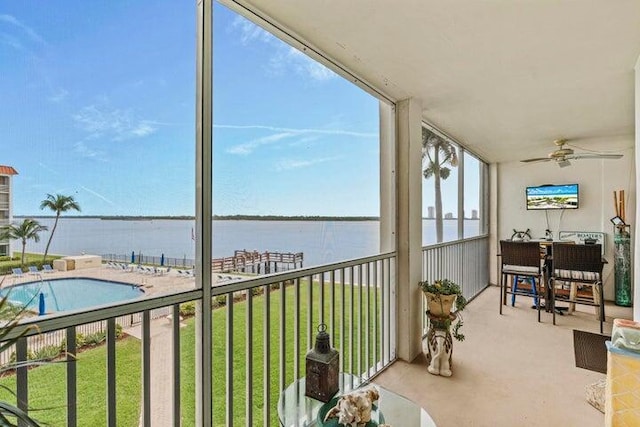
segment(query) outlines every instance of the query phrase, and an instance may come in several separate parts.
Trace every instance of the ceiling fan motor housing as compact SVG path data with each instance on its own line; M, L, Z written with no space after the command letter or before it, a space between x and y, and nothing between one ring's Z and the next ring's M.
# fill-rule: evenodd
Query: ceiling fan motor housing
M568 155L572 155L574 152L574 150L569 148L564 148L552 152L548 154L548 158L554 159L563 158Z

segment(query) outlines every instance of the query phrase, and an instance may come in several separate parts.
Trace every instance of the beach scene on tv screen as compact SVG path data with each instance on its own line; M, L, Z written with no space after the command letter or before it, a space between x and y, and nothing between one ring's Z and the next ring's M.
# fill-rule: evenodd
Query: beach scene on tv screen
M578 208L578 186L574 184L572 185L566 185L531 187L527 187L527 209L574 209Z

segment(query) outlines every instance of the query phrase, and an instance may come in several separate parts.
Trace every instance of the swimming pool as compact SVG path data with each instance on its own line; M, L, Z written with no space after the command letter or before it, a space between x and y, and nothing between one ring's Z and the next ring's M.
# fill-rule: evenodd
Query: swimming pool
M8 294L10 303L26 306L30 310L39 312L39 294L43 292L46 313L74 310L132 299L144 295L144 291L135 285L119 282L87 278L64 278L60 279L45 280L20 284L5 288L0 291L0 298Z

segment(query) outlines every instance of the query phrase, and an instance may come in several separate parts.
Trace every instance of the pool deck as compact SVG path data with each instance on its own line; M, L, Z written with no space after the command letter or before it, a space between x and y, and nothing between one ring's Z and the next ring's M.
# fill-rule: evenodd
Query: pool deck
M111 268L104 265L99 268L88 268L79 270L61 271L56 271L49 273L40 272L39 274L26 273L21 277L15 277L11 274L6 275L2 284L2 288L18 284L43 280L62 278L90 278L114 281L137 285L144 289L146 295L151 296L161 294L171 293L195 289L195 281L193 277L188 277L178 274L177 270L172 270L163 274L155 274L143 273L134 269L133 271ZM214 275L215 281L218 275Z
M5 276L2 288L34 281L64 278L89 278L113 281L139 285L145 292L145 296L151 296L179 292L195 288L195 278L178 274L176 269L163 274L146 274L137 270L129 271L107 267L104 263L101 268L89 268L85 269L35 274L26 273L21 277L14 277L10 274ZM152 372L172 372L171 348L173 344L171 324L167 317L151 320L150 339L151 354L150 367ZM172 418L172 407L162 403L171 401L173 380L171 375L152 375L151 382L152 393L151 426L170 426ZM140 325L135 325L124 330L128 335L141 339ZM225 277L242 277L234 275L225 275ZM219 277L214 274L214 281Z

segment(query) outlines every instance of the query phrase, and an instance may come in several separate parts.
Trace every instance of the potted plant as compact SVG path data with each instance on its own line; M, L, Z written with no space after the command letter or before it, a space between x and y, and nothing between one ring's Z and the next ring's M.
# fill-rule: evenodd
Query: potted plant
M432 282L424 281L418 282L425 296L427 303L427 312L430 316L438 318L443 322L447 329L453 326L451 330L453 337L460 341L464 340L465 336L459 332L463 325L463 321L461 313L464 309L467 303L466 299L463 295L459 285L447 279L443 279Z

